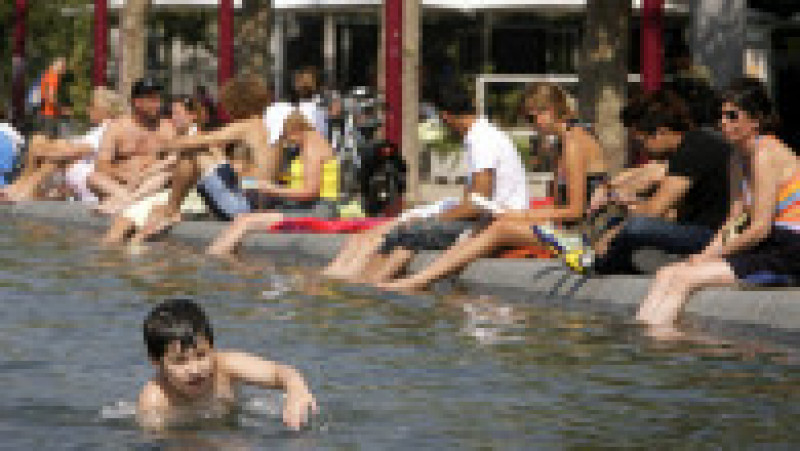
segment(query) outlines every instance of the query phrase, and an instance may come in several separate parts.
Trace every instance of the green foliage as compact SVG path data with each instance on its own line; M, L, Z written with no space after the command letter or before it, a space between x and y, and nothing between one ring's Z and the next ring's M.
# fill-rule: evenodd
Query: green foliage
M92 42L93 2L88 0L48 0L46 1L28 1L26 26L27 30L26 49L26 76L27 86L34 82L55 57L62 56L68 58L68 68L74 75L74 84L68 90L78 120L85 119L87 105L91 86ZM0 105L10 101L10 77L14 22L14 2L3 0L0 4L0 23L5 31L0 48Z

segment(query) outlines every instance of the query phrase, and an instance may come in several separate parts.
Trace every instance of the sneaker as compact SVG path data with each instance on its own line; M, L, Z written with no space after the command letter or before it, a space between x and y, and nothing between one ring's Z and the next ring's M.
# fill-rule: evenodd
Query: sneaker
M553 249L557 254L561 255L576 249L581 249L588 246L588 243L583 235L577 233L569 232L550 224L536 225L532 226L533 231L537 238L545 244Z
M563 259L567 267L576 272L584 274L589 272L594 265L595 259L594 252L590 247L585 249L574 250L563 255Z
M585 234L569 232L552 225L547 224L543 225L536 225L532 227L534 234L544 243L553 249L557 256L561 258L569 268L577 272L584 273L588 271L594 263L594 253L588 239Z

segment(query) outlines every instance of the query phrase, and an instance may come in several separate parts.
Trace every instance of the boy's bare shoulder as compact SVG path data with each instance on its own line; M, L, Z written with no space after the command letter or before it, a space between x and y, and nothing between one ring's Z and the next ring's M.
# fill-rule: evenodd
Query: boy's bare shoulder
M144 386L139 395L137 402L137 409L141 412L162 410L169 407L169 401L165 392L159 383L155 380L151 380Z

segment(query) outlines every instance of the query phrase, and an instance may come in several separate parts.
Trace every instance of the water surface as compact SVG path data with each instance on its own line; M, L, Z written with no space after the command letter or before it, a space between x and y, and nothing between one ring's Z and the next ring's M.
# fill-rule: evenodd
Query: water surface
M322 283L305 268L277 268L265 261L234 264L212 260L185 249L161 244L143 253L93 247L94 233L22 222L5 224L0 241L0 446L10 449L150 449L162 447L181 449L420 449L487 448L520 449L586 447L795 447L800 441L799 367L791 357L767 348L656 344L616 318L531 306L523 299L405 297ZM307 430L288 433L280 423L280 395L247 389L239 413L231 420L178 431L166 437L143 434L131 419L131 403L153 370L147 362L141 336L141 320L153 305L167 296L190 296L199 300L212 318L218 347L242 349L293 364L307 374L323 412Z

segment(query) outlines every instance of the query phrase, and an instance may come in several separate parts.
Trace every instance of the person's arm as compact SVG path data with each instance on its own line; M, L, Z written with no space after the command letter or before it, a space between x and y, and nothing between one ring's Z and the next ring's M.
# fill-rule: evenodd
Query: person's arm
M744 178L741 162L737 159L736 155L732 155L729 161L729 190L731 201L730 209L724 223L716 233L714 237L704 249L700 253L691 258L695 260L718 256L726 240L735 224L745 212L744 201L744 193L742 187L742 182Z
M493 190L495 173L493 169L484 169L472 174L471 182L464 190L464 195L460 204L444 212L437 216L438 219L449 221L469 219L475 218L483 211L474 205L471 199L471 194L477 194L491 200Z
M88 144L76 142L71 142L64 140L56 140L42 152L39 156L50 159L57 160L73 160L83 158L92 155L94 151L93 147Z
M245 141L253 120L237 121L217 130L199 134L192 136L185 136L174 138L165 146L174 150L188 151L215 146L223 147L229 144Z
M741 233L736 235L718 248L709 250L716 257L724 257L749 248L763 241L770 233L773 226L777 202L780 176L782 169L773 164L772 159L768 152L759 152L755 159L754 170L753 203L749 224Z
M308 149L303 155L304 185L300 188L291 188L281 187L269 182L263 182L259 184L258 192L259 191L269 195L295 200L313 200L319 197L321 189L323 172L324 160L317 156L321 153L325 153L329 154L333 151L322 149ZM323 145L327 145L325 141L320 139Z
M113 163L119 137L119 127L115 122L114 124L109 125L107 130L103 135L100 144L95 166L95 172L108 175L114 175L115 172Z
M239 352L218 352L217 357L217 364L236 382L247 384L269 389L283 389L286 394L283 416L285 424L291 428L298 429L308 421L309 411L316 413L317 407L316 402L301 374L294 367L269 361L250 354Z
M154 381L150 381L142 390L139 395L137 402L137 406L136 419L140 426L146 429L157 431L165 428L169 405L169 401L164 393Z
M681 200L691 187L691 182L688 177L673 175L668 175L662 180L653 196L643 202L630 206L631 212L641 216L663 217Z
M581 148L572 140L567 140L564 152L564 164L566 169L567 203L561 207L534 209L517 212L509 212L504 215L508 218L528 222L559 221L574 221L582 218L586 209L587 201L586 197L587 187L587 163Z

